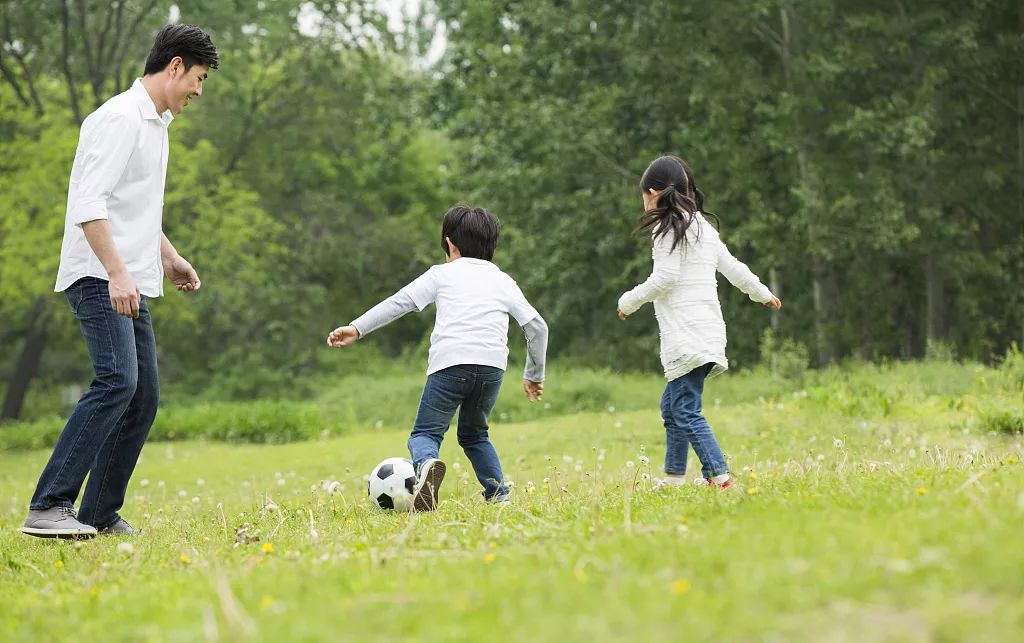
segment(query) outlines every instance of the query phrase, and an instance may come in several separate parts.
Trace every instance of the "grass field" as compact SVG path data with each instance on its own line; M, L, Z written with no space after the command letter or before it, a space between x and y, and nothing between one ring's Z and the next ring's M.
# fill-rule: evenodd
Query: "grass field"
M1024 635L1024 449L1016 429L1022 402L1018 370L947 364L857 368L766 398L717 401L718 392L734 386L727 378L707 385L706 410L741 484L727 493L694 485L652 492L650 477L659 473L665 447L652 388L648 408L545 415L524 421L496 422L492 433L515 493L512 504L500 508L485 504L452 435L441 453L450 466L437 513L389 514L374 509L364 496L364 476L381 458L404 454L406 431L390 424L337 438L272 446L191 441L150 443L136 474L122 515L145 532L141 537L72 543L31 539L16 533L47 451L0 452L0 637L7 640L210 641L627 640L792 641L1019 641ZM547 394L554 404L559 386L552 381ZM691 474L700 471L691 452ZM412 414L416 399L403 402Z

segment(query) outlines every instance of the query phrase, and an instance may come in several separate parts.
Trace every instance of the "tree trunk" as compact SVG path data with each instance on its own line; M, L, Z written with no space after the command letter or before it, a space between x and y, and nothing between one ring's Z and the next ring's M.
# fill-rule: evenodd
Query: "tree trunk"
M807 228L809 252L812 266L812 285L815 319L815 341L818 366L826 366L834 362L837 356L833 338L833 320L836 298L836 282L833 270L822 250L825 242L815 218L823 211L821 186L811 160L811 145L806 126L798 117L795 127L801 206ZM785 6L780 9L781 34L778 45L787 93L797 95L793 57L799 54L797 21L795 11Z
M34 304L23 344L11 379L8 386L2 410L0 410L0 421L15 420L20 417L25 397L31 381L35 377L45 348L50 321L47 308L48 300L42 295Z
M1018 180L1017 219L1021 224L1021 242L1024 243L1024 67L1018 65L1017 108L1017 172ZM1024 296L1018 291L1018 303L1020 318L1020 347L1024 350ZM1018 19L1019 35L1024 37L1024 0L1018 0ZM1018 255L1018 284L1024 282L1024 256ZM1024 252L1019 246L1018 253Z
M929 253L925 259L926 305L926 339L929 344L943 342L946 338L944 279L937 267L937 263L933 253Z

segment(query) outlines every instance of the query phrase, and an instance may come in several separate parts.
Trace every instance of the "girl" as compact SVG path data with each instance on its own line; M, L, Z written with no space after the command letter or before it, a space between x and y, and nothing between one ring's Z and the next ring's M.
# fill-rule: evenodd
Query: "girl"
M730 282L754 300L776 310L781 309L781 303L747 266L732 256L705 216L715 216L702 212L703 194L694 184L692 172L682 160L674 156L663 156L651 162L640 182L645 212L641 216L634 232L650 232L653 240L653 272L645 282L621 296L618 302L618 315L623 321L647 302L653 302L661 336L661 358L667 383L661 402L661 411L667 438L664 485L681 485L685 479L688 446L692 445L702 465L703 476L709 485L728 488L731 482L724 456L702 411L701 397L705 379L720 374L729 367L725 354L726 331L717 294L716 271L722 272Z

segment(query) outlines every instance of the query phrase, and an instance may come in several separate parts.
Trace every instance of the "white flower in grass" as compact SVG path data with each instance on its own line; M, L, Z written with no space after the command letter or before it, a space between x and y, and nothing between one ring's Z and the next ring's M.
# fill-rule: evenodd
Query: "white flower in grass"
M819 461L819 462L824 460L825 458L824 454L819 454L816 459Z
M145 487L149 486L150 482L148 479L144 479L140 481L140 486Z
M631 469L635 467L635 463L631 460L630 460L626 462L626 467Z
M247 488L251 486L251 482L247 480L244 480L242 483L242 487Z
M452 462L452 466L453 470L457 471L461 470L462 466L459 461Z
M913 449L909 449L908 452L908 456L911 460L912 459L916 458L916 451Z
M550 483L550 477L545 477L542 481L545 485Z
M134 551L134 545L130 542L123 542L118 545L117 550L119 553L128 554L132 554Z
M187 497L188 493L184 490L179 490L178 492L178 496L182 498L183 498Z
M341 493L344 487L342 483L338 481L332 481L329 486L327 490L329 494L333 495Z
M281 478L277 480L277 484L280 486L282 486L286 484L286 480L282 478Z
M616 409L615 406L611 405L610 404L607 408L608 413L614 413Z
M157 485L160 489L161 488L165 487L165 482L161 480L162 481L158 481Z
M374 425L375 430L376 429L381 429L384 425L383 421L381 420L377 420Z
M641 465L645 466L649 465L650 461L649 457L645 455L640 455L638 458Z
M888 447L889 447L892 445L892 441L888 438L886 438L883 442L883 446Z
M838 438L835 438L833 441L834 446L837 448L842 448L844 443L842 442L844 441Z
M571 455L567 454L563 454L562 459L564 463L570 463L570 464L574 462L574 458Z
M197 486L201 486L200 487L205 485L205 480L202 478L200 478L196 480L196 482Z
M581 472L583 468L582 465L578 464L577 463L574 467L574 471L579 472Z
M614 423L614 428L619 429L621 429L623 425L621 421L616 420Z
M284 475L280 472L275 472L274 477L277 479L281 479L283 476Z
M194 497L190 500L193 504L197 504L200 502L200 498L198 497Z

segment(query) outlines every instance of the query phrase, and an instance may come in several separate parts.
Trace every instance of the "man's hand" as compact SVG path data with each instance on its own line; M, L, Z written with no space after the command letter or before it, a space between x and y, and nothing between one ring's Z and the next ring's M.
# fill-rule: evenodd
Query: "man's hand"
M774 310L780 310L782 306L781 302L778 297L773 296L769 301L764 304L765 306L770 308Z
M327 346L335 348L344 348L351 345L359 339L359 331L353 326L343 326L337 328L330 333L327 338Z
M179 291L192 292L198 291L201 286L201 282L195 270L189 262L179 255L175 255L174 258L164 263L164 270L167 277L175 286Z
M140 302L141 294L134 278L126 271L111 275L108 284L109 297L113 309L120 315L135 318L139 318Z
M523 383L524 391L529 402L536 402L542 399L543 389L544 387L543 382L535 382L525 379L524 378Z

